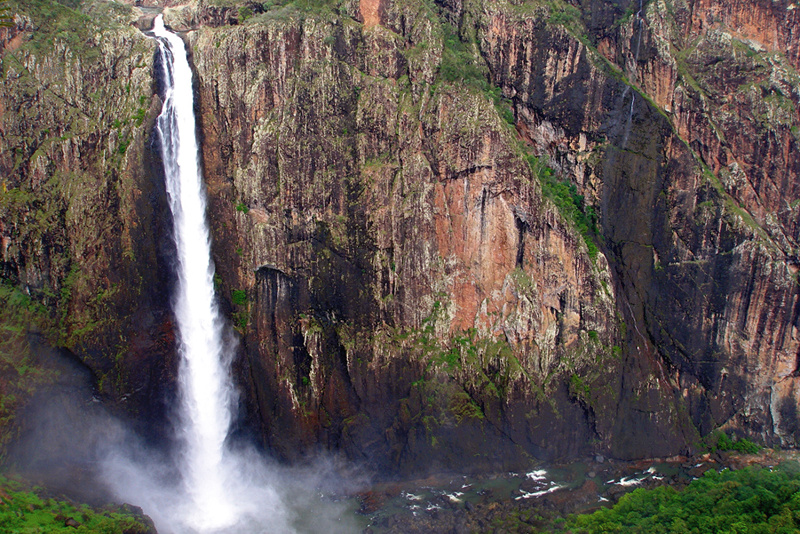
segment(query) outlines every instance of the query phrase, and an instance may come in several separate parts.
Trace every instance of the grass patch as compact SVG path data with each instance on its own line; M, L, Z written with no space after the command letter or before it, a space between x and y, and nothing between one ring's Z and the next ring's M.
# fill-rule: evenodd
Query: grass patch
M2 502L0 509L0 528L3 532L38 533L72 532L79 533L128 534L144 534L154 531L144 519L124 510L124 508L99 510L83 505L76 505L70 502L42 497L38 492L24 490L19 483L0 477L0 495Z

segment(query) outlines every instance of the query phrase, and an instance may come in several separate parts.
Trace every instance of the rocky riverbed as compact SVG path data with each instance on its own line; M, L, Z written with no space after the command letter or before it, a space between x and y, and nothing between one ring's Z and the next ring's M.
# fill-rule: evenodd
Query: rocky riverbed
M379 484L359 494L364 527L363 533L494 532L525 532L548 531L562 518L575 513L587 513L604 506L612 506L624 495L638 488L650 489L667 484L680 490L708 470L739 469L752 465L770 467L785 462L797 462L800 456L797 451L781 451L765 449L755 455L724 452L708 453L691 457L681 456L648 459L635 462L618 462L598 456L566 465L538 466L525 473L509 472L486 477L470 477L444 474L414 481Z

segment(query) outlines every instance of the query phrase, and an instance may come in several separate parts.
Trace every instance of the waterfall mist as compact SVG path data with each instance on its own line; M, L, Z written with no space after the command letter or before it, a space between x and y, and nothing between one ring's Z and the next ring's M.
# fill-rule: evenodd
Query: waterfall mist
M163 19L160 14L154 21L153 34L158 42L166 89L162 111L157 121L168 196L174 224L174 237L177 253L177 283L173 305L177 326L180 361L176 431L177 453L174 458L163 458L142 452L141 446L119 447L104 462L104 473L118 498L140 506L152 517L160 533L353 532L356 526L343 518L343 506L321 497L325 482L335 480L329 465L321 462L305 471L279 468L251 450L230 448L226 441L231 424L236 395L230 374L230 360L235 348L226 332L229 327L217 308L214 287L214 269L210 253L210 236L205 214L206 208L205 190L198 158L192 75L183 41L164 27Z

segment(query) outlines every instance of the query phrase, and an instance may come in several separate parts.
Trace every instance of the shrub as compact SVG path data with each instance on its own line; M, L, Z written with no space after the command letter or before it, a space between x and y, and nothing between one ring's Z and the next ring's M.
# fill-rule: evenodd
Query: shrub
M462 83L475 86L482 90L488 87L486 79L485 67L475 57L470 43L463 42L458 35L455 28L449 24L442 24L444 33L442 57L439 74L444 81L450 83Z
M744 438L733 441L725 432L717 431L707 438L710 448L722 451L734 451L751 454L757 453L761 450L760 446Z
M232 290L232 303L239 306L247 304L247 296L245 290Z
M246 20L252 17L254 13L250 6L240 6L238 9L238 18L240 24L246 22Z
M652 490L638 489L622 497L616 506L586 515L571 517L565 526L569 531L584 533L616 532L659 533L765 532L796 532L800 524L800 477L797 464L784 464L775 469L749 468L737 471L709 471L680 492L671 487L664 486Z

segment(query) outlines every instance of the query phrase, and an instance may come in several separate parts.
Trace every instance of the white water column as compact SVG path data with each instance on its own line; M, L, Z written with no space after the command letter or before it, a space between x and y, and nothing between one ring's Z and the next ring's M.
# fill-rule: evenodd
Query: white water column
M225 440L230 427L233 387L229 372L229 360L223 339L223 321L216 305L213 280L214 269L210 254L210 236L205 214L206 206L205 190L198 158L192 75L183 40L165 29L161 14L155 20L153 31L159 44L166 90L163 108L157 123L166 178L166 186L174 224L174 235L178 256L176 293L173 304L177 324L180 358L179 378L180 418L178 434L183 446L181 470L188 499L187 508L182 514L187 525L198 531L220 530L237 522L237 508L226 493Z

